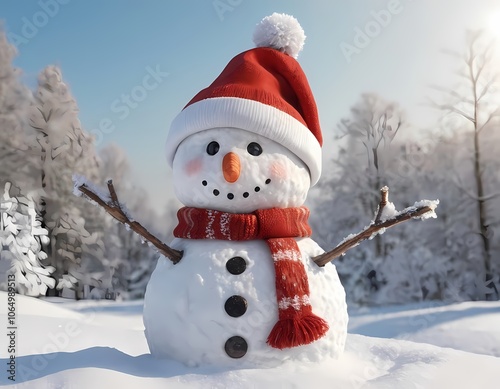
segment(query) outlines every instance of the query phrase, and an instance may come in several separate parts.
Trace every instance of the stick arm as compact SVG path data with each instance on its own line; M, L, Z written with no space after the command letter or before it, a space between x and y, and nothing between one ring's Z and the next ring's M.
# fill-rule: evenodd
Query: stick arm
M358 233L345 239L329 252L323 253L311 259L320 267L324 266L331 261L345 254L349 250L355 247L361 242L370 238L376 234L383 233L386 229L407 221L413 219L436 218L435 209L440 202L437 200L424 200L417 202L412 206L407 208L400 212L396 212L390 217L384 219L384 210L388 204L394 205L388 201L388 196L389 188L385 185L381 190L381 199L376 214L375 218L370 225Z
M79 195L77 191L84 195L84 197L100 206L115 219L121 223L126 225L133 231L142 237L146 241L152 244L158 252L176 264L182 259L183 252L170 247L148 231L145 227L138 222L132 219L124 209L122 204L120 203L111 179L107 181L107 185L109 196L105 196L87 183L74 178L75 184L75 194Z

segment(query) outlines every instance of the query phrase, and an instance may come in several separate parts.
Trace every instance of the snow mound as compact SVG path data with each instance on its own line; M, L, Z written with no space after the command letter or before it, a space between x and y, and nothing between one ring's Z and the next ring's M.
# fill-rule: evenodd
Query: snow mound
M16 360L17 371L16 382L9 381L4 374L0 376L0 385L15 384L17 388L83 388L119 387L124 389L141 387L156 388L296 388L313 387L318 389L335 387L344 389L355 388L497 388L500 368L500 358L490 355L483 355L404 340L375 338L356 334L348 335L345 353L339 360L327 359L320 363L287 362L273 369L229 369L189 368L177 362L155 359L148 354L147 346L142 330L142 307L140 302L117 303L84 301L59 304L18 296L18 314L21 321L18 332L18 342L26 345L25 350L18 353ZM440 342L443 335L440 326L450 323L449 336L457 330L455 347L465 349L474 344L486 354L489 344L500 340L500 302L473 302L449 305L435 304L358 310L351 313L351 331L371 333L377 336L419 337L427 343ZM63 330L73 323L72 330L65 339ZM6 363L5 350L2 350L0 363ZM36 320L30 315L36 314Z
M431 302L414 307L408 306L393 308L373 308L351 313L349 327L350 332L358 334L387 338L395 338L436 345L442 347L448 347L469 352L500 357L500 302L484 302L465 302L448 305Z

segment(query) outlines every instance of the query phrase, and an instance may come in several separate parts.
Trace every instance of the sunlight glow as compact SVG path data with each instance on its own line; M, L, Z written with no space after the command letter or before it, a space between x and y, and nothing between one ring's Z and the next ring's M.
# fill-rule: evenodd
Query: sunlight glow
M500 38L500 10L497 10L493 12L488 16L488 21L487 26L488 30L498 38Z

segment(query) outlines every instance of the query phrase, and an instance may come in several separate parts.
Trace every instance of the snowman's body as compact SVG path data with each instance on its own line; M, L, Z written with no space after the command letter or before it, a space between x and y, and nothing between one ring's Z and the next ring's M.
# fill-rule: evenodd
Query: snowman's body
M144 321L148 343L153 355L177 360L189 365L236 366L274 366L288 359L316 361L327 356L336 357L343 351L347 327L347 314L344 291L333 263L319 268L311 258L324 252L311 238L296 238L309 283L311 305L315 314L327 321L329 329L325 336L310 344L284 349L273 348L265 342L278 317L278 311L275 287L275 273L269 248L264 240L237 241L206 239L175 239L171 246L184 252L181 261L175 265L167 259L161 257L149 283L145 298ZM302 206L310 185L309 173L303 162L282 146L264 137L234 128L220 128L203 131L187 138L179 146L173 164L173 181L177 196L185 205L235 213L248 213L260 208L281 208ZM238 160L239 169L236 177L226 165L229 156Z
M301 238L297 240L309 278L310 298L315 313L327 321L330 328L325 336L312 344L281 350L270 347L266 342L267 337L278 317L278 313L275 289L274 272L267 245L262 241L241 242L176 239L171 246L185 251L183 259L176 265L161 257L148 286L144 310L146 334L152 354L158 357L174 359L191 366L209 365L218 366L271 367L289 359L303 361L318 361L328 356L337 357L343 351L346 336L347 314L344 291L333 264L320 268L310 258L324 252L311 238ZM247 309L241 316L233 317L225 310L227 300L239 296L247 301ZM231 350L231 340L234 336L243 338L249 350L240 358L234 358L227 354L239 350ZM236 299L236 312L240 300Z

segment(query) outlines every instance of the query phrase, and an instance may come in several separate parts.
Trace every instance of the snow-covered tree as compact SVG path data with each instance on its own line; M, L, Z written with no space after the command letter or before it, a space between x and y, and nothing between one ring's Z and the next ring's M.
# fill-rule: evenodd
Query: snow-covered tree
M7 41L5 33L0 24L0 162L0 180L13 182L27 190L35 188L35 171L37 166L34 155L34 150L29 146L33 143L27 132L27 114L30 102L31 92L19 81L20 70L14 67L12 62L17 53L16 48Z
M30 125L36 131L41 159L41 182L44 193L41 199L41 214L44 225L49 231L50 245L47 249L51 265L56 269L54 275L58 281L57 289L74 289L79 297L83 292L83 286L88 284L97 286L99 282L98 277L93 277L92 264L99 263L102 256L102 247L98 225L95 216L96 212L83 201L73 196L72 174L79 173L95 179L98 175L98 167L92 138L82 130L78 116L78 110L76 102L72 96L67 85L63 82L61 72L56 66L49 66L40 73L38 86L30 112Z
M41 228L50 239L31 237L42 242L42 250L36 258L42 258L45 251L51 275L56 281L56 285L46 281L52 294L62 293L67 296L100 298L104 297L111 298L120 295L125 298L142 296L158 255L145 244L132 232L118 224L102 211L73 195L72 175L76 174L83 175L93 182L104 183L107 178L113 178L116 186L131 212L143 221L151 230L164 232L158 236L166 236L175 222L174 210L169 208L166 222L150 206L145 192L133 186L126 154L116 146L111 145L101 150L102 164L96 154L93 138L83 130L78 118L78 107L62 77L61 70L54 66L49 66L40 73L36 92L32 92L19 81L19 70L13 67L12 62L17 50L7 40L4 33L0 28L0 188L7 182L12 182L24 193L29 193L40 218ZM3 257L15 258L19 251L7 253L8 247L4 245Z
M157 260L158 254L142 241L138 235L107 215L105 219L105 227L107 232L103 239L108 264L113 270L111 290L125 298L140 298L144 295L146 286ZM151 231L157 232L156 223L162 218L150 208L147 192L133 186L133 182L127 156L124 151L112 143L100 150L99 154L101 163L100 168L101 178L99 182L103 183L112 178L116 190L129 212L143 223ZM171 223L166 222L166 228L170 227Z
M18 187L13 189L11 183L7 182L2 188L3 192L1 196L0 233L0 274L14 273L16 277L17 291L22 294L36 297L45 295L47 288L55 287L55 280L51 276L55 268L44 265L47 255L41 249L43 243L48 243L47 230L41 227L41 223L36 212L34 199L30 196L22 196ZM5 281L8 277L1 277L0 284L1 290L6 290ZM15 191L18 193L10 193Z

